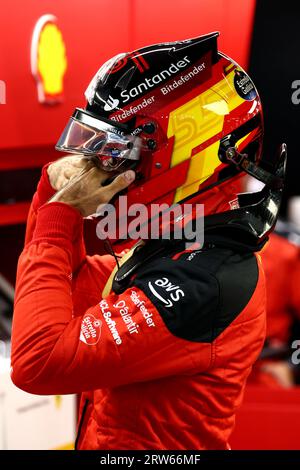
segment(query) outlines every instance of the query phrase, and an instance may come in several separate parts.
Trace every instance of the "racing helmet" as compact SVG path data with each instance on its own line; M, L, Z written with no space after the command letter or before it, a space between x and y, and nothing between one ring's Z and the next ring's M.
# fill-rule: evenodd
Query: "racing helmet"
M136 170L136 180L127 190L129 202L139 202L147 205L158 202L162 203L205 202L205 215L239 210L241 206L237 193L240 187L239 180L245 171L265 183L267 187L281 191L283 175L266 171L261 165L263 130L262 106L257 90L247 73L235 62L217 49L218 32L186 40L156 44L127 53L118 54L102 65L90 83L85 93L87 103L85 109L76 108L56 146L61 151L83 154L97 160L98 164L113 176L129 168ZM264 237L275 223L267 217L269 222L262 231ZM257 198L251 204L257 205L261 199ZM279 203L273 215L276 220ZM262 193L262 198L266 199L266 193ZM251 202L248 196L246 206Z

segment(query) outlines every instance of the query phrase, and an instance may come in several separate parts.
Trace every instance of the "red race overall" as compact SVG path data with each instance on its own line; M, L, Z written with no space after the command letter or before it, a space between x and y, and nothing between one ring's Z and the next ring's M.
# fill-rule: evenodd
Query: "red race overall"
M202 250L174 253L156 258L141 267L131 285L120 296L110 291L111 274L115 264L112 256L87 256L84 249L82 216L73 208L60 202L45 204L53 192L45 168L29 213L25 247L19 259L12 340L12 380L20 388L33 394L59 394L82 393L77 449L226 449L234 424L236 410L241 403L246 380L263 345L265 334L265 296L264 277L259 257L249 250L242 250L231 246L211 243Z

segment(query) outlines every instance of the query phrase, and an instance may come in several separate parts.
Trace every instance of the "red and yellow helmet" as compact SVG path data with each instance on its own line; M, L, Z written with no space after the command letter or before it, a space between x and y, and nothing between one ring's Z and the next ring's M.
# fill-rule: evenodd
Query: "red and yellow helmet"
M205 202L205 214L228 211L239 207L237 196L240 186L237 181L245 171L262 180L269 176L260 167L263 132L262 106L256 88L246 72L230 58L218 51L217 44L218 32L186 40L152 45L129 53L120 54L107 61L98 71L86 90L87 105L85 109L76 109L58 143L56 149L97 157L99 164L113 175L128 168L134 168L138 176L128 191L129 203L139 202L148 205L155 202L172 204L184 201Z

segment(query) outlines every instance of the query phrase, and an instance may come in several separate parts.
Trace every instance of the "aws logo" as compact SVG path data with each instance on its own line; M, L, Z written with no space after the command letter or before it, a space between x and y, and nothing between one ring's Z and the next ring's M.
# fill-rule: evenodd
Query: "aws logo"
M150 280L148 283L148 286L153 295L163 303L165 307L171 307L183 297L185 296L184 291L178 287L180 286L175 285L170 282L168 278L164 277L164 278L156 280L153 285Z

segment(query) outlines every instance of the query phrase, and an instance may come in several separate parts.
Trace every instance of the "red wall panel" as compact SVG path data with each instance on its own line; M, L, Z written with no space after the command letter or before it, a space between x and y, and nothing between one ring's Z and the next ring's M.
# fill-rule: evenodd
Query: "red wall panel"
M0 105L0 148L44 145L49 144L54 145L67 119L75 106L84 104L83 93L89 81L96 71L99 64L119 51L120 47L128 49L128 10L127 1L119 0L103 0L99 1L91 0L73 0L72 2L59 0L45 0L41 2L34 0L14 0L1 7L0 22L0 79L5 81L7 90L6 105ZM62 30L67 49L68 69L65 78L65 94L63 104L50 106L38 103L36 85L30 71L30 47L32 34L36 22L42 15L50 13L57 16L59 25Z
M220 31L219 46L221 51L232 57L243 66L247 66L256 0L246 0L240 1L232 0L152 0L148 3L143 0L132 0L130 4L132 13L131 44L136 47L161 41L169 41L188 38L214 31Z

